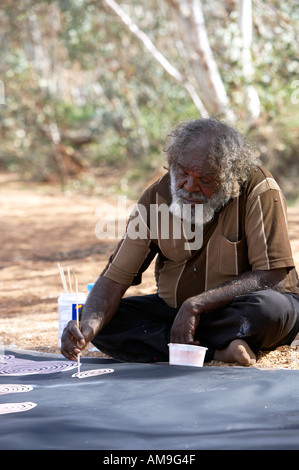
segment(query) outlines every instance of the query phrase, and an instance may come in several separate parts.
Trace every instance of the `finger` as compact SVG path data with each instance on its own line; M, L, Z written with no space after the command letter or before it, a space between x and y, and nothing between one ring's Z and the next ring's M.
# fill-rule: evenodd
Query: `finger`
M76 360L78 355L81 351L81 349L80 349L73 343L69 341L64 341L66 342L62 343L61 349L61 353L66 357L69 359L74 360Z
M179 331L174 328L171 331L171 336L170 336L172 344L173 343L178 343L182 344L185 343L184 336L181 331Z
M186 344L198 346L200 345L200 341L194 340L192 341L187 341Z
M65 338L64 341L61 342L61 352L64 356L68 358L68 359L75 360L79 351L80 351L74 343L69 338Z
M67 328L66 326L68 332L72 335L76 343L83 344L85 344L85 340L83 335L79 328L78 329L77 322L73 320L68 323Z
M82 335L75 322L71 320L67 325L64 330L61 339L61 353L67 358L73 360L77 359L77 355L80 350L78 348L82 342L82 339L84 344L84 339Z
M88 345L88 344L94 337L96 333L95 332L93 328L86 322L85 322L81 324L81 332L85 341L84 347Z
M76 324L75 329L74 331L73 328L74 328L72 325L70 332L69 331L70 337L70 339L73 345L76 349L73 350L77 353L87 345L84 336L80 330L79 331Z
M193 344L195 343L194 338L194 336L192 332L188 331L185 336L185 340L186 344Z
M183 331L177 332L174 331L172 335L171 333L171 342L175 343L184 344L194 344L198 345L199 343L199 341L194 341L194 337L192 333L186 331L182 332Z
M61 352L63 355L65 357L70 360L76 360L77 358L78 357L74 354L75 353L68 350L68 349L63 346L61 348Z

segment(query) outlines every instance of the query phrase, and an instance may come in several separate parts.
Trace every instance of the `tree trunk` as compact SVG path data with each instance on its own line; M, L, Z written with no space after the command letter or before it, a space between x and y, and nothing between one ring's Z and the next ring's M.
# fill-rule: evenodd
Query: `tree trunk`
M221 113L233 121L233 117L229 109L229 102L226 91L210 46L205 24L204 17L200 0L166 0L175 15L175 21L178 26L178 33L180 33L182 40L185 46L193 74L197 89L201 90L201 95L204 105L210 113Z
M238 7L238 24L240 29L241 41L241 63L242 71L245 83L244 87L244 91L248 124L252 125L259 116L260 114L260 102L258 94L252 84L254 71L252 63L251 49L252 39L252 4L251 0L239 0Z
M200 97L192 83L171 64L158 49L151 40L132 20L118 4L113 0L103 0L119 17L122 21L137 38L142 42L144 46L160 64L169 75L176 80L176 82L185 88L202 117L207 117L208 113Z

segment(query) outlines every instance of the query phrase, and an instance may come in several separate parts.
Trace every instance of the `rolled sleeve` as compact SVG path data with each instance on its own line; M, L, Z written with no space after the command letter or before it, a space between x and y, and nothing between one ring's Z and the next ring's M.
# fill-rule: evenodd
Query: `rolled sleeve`
M294 262L289 238L286 211L286 202L282 192L278 189L267 189L250 200L250 204L247 209L246 227L245 225L248 248L248 258L253 270L267 270L285 267L290 269L294 267Z
M143 266L151 251L150 244L150 233L147 225L146 214L146 208L139 203L134 209L129 219L125 233L102 273L102 275L118 283L126 286L130 286L138 276L141 268Z

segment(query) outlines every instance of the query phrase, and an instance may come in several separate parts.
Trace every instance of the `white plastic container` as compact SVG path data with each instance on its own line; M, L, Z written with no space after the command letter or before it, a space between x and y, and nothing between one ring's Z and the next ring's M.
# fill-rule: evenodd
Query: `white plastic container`
M169 343L169 363L172 365L180 365L189 366L202 367L204 362L205 355L207 350L207 348L201 346L186 344L173 343Z
M82 292L78 292L78 296L76 293L63 293L59 296L58 301L59 330L58 343L59 347L61 347L61 337L64 329L67 324L70 320L77 320L77 299L78 301L78 307L79 313L86 300L86 294Z

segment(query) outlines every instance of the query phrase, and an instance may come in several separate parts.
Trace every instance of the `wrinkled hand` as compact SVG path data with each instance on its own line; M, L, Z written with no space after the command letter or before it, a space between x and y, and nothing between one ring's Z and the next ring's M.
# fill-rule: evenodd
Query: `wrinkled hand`
M173 325L171 329L170 339L172 343L191 344L199 344L199 341L194 341L194 337L197 326L198 326L200 314L204 311L199 304L194 299L190 298L183 303L176 316Z
M79 329L77 325L77 321L71 320L66 326L63 332L61 339L61 353L68 359L72 360L76 360L79 353L87 346L90 341L94 336L96 332L95 325L91 326L89 322L80 322Z

